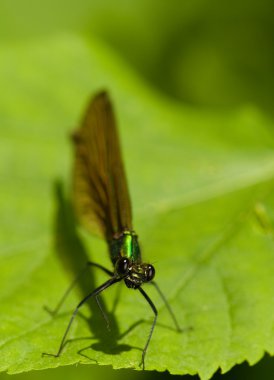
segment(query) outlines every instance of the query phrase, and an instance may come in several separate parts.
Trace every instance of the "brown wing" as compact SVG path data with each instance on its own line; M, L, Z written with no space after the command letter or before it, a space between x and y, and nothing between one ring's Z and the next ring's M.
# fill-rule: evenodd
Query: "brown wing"
M73 185L75 206L78 217L91 232L98 234L109 240L116 234L126 229L132 229L132 221L131 206L123 163L120 148L119 140L112 107L110 100L106 92L101 92L91 101L84 116L81 126L74 134L75 158Z

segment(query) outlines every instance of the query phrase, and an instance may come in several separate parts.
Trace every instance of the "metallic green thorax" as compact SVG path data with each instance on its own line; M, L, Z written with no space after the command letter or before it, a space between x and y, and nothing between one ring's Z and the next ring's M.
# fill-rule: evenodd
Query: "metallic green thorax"
M115 264L118 258L125 257L131 260L136 263L141 263L141 254L137 236L134 231L124 230L118 237L114 237L110 244L110 253L113 264Z

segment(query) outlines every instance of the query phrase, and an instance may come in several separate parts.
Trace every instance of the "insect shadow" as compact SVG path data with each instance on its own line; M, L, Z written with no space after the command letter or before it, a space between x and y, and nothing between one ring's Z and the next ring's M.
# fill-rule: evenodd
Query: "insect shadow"
M71 273L73 278L77 278L77 282L75 286L78 290L82 299L94 289L96 288L94 272L96 269L90 267L86 267L89 259L86 249L78 234L76 227L76 222L71 202L64 197L63 183L58 179L54 184L54 193L56 208L54 219L54 239L55 251L59 259L66 271ZM112 309L108 311L102 297L99 298L101 308L104 312L100 310L94 298L87 302L90 312L91 318L84 317L82 313L78 313L78 318L81 317L88 323L92 336L88 337L80 337L73 339L68 338L64 346L66 346L74 341L85 340L95 340L92 344L78 351L79 354L92 360L97 361L83 353L89 348L112 355L131 350L132 348L140 350L140 348L124 344L120 344L119 340L144 321L140 320L132 324L125 332L121 333L115 316L115 310L119 302L119 293L117 292L114 301ZM60 302L54 310L50 309L46 306L45 309L52 315L59 314L59 307L66 300L62 297ZM102 317L105 312L108 322ZM78 275L86 268L84 275ZM62 337L62 330L60 333L60 342Z

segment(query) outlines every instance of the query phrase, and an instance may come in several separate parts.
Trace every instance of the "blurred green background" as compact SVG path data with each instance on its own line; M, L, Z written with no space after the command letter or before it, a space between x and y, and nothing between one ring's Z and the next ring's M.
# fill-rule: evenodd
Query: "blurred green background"
M60 1L0 0L0 44L6 44L12 41L19 41L38 38L44 35L53 35L69 31L97 37L109 45L136 71L157 91L174 100L195 107L213 110L236 108L251 104L270 117L274 116L274 99L273 95L274 81L274 9L272 0L250 1L244 0L240 1L194 0L190 2L174 0L160 2L153 0L128 1L124 0L96 0ZM143 373L125 370L114 371L110 368L93 366L83 367L82 366L15 375L18 380L30 379L61 378L106 378L167 379L169 374ZM272 379L274 371L273 359L266 357L252 369L245 364L235 368L223 376L216 374L214 378L230 379L235 378L246 379ZM1 374L0 379L6 379L9 375Z
M174 0L159 2L152 0L147 1L109 0L88 0L69 1L61 0L57 3L53 0L36 2L31 0L1 0L0 38L4 41L11 39L26 39L70 30L101 37L128 61L133 68L137 70L158 90L181 101L202 107L233 107L248 103L256 104L273 115L274 59L273 39L274 35L273 16L273 0L250 1L246 0L236 1L199 0L187 1Z

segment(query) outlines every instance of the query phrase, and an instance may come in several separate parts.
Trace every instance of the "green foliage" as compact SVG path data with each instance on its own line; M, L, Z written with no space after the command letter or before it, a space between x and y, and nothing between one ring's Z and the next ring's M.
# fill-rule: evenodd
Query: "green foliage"
M273 44L274 27L273 20L273 0L254 1L246 0L236 1L196 0L190 1L172 0L160 2L156 0L140 0L136 1L114 0L80 0L60 1L50 0L36 2L32 0L1 0L0 25L0 40L22 39L54 34L70 30L83 33L87 36L97 35L111 45L130 62L131 66L135 68L157 88L173 97L195 105L231 107L251 102L255 103L272 114L274 109L273 89L274 85L273 64L274 55Z
M149 284L145 288L159 309L159 319L147 355L146 368L178 374L199 374L202 379L209 379L219 367L224 372L246 359L252 365L267 352L274 355L274 248L273 237L274 209L274 152L273 121L264 111L273 112L273 40L267 32L273 29L271 13L266 11L270 0L251 3L231 4L220 11L214 2L195 1L190 5L174 0L168 6L142 1L135 4L123 2L72 2L68 8L66 1L39 3L2 0L0 16L0 129L1 133L0 192L1 227L0 232L0 370L14 373L58 367L76 363L110 365L116 368L137 368L153 317L149 307L139 294L121 285L108 290L103 294L103 305L109 316L112 329L108 331L94 301L84 307L72 327L67 344L61 358L41 357L42 352L56 353L73 308L86 294L106 279L101 273L90 271L68 298L59 315L54 318L42 307L54 308L69 284L89 258L111 268L105 243L76 228L71 208L70 185L72 154L69 137L79 121L90 96L102 88L109 91L116 110L133 207L135 228L139 235L144 258L156 266L156 278L177 316L183 332L177 333L163 304ZM167 97L158 90L196 105L191 107ZM147 81L134 71L137 67ZM197 105L212 106L202 110ZM217 106L227 106L221 110L213 109Z
M198 373L207 380L219 366L224 372L245 359L254 364L265 352L274 353L273 316L273 272L274 268L273 243L273 174L274 170L273 137L268 128L270 124L255 108L245 108L238 112L219 114L193 110L174 104L154 93L111 52L95 41L87 43L83 38L70 35L1 47L1 82L6 90L1 95L1 216L1 369L11 373L48 368L80 362L87 363L111 364L114 368L138 367L140 356L152 319L151 311L137 293L122 286L117 309L113 312L113 300L116 296L116 289L111 289L104 294L105 305L110 315L112 331L108 333L94 302L84 308L82 315L75 321L70 334L71 340L60 358L41 357L41 351L56 352L71 311L86 291L104 279L102 275L91 273L89 285L82 282L54 320L43 308L43 304L53 308L71 280L89 257L109 267L105 244L76 230L70 214L69 193L69 179L71 160L68 135L78 121L89 95L103 87L110 91L117 112L135 214L135 224L141 240L145 258L156 264L158 280L185 331L178 333L174 330L168 314L154 291L147 286L147 290L159 308L159 322L148 351L146 369L169 370L172 374Z

